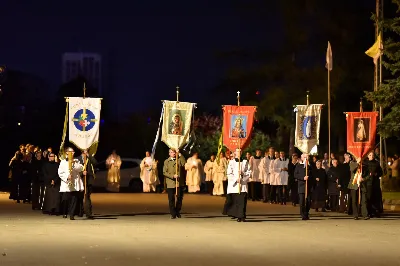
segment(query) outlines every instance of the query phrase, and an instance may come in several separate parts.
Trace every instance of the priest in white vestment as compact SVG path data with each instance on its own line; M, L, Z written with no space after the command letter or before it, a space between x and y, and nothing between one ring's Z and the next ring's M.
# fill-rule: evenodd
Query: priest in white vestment
M140 165L141 172L140 173L140 177L142 181L143 185L143 192L154 192L156 191L156 187L159 183L158 173L157 166L157 161L152 158L149 151L146 151L146 156L142 161Z
M68 148L65 150L67 155L65 159L61 160L58 170L58 174L61 180L60 193L63 193L62 199L63 217L67 219L67 213L70 217L70 220L75 220L74 217L76 213L80 210L81 206L78 206L81 198L83 197L84 185L81 175L83 171L84 167L78 159L73 159L74 151L72 148Z
M188 192L191 193L195 193L200 191L200 187L203 173L204 171L203 166L201 161L198 157L198 153L194 153L193 156L188 159L185 165L185 170L187 171L186 180L186 184L188 187Z
M279 155L279 159L276 159L274 165L274 170L276 178L276 181L278 193L278 202L282 205L286 205L286 188L288 184L288 169L289 159L285 157L285 152L281 151L280 151Z
M111 155L107 158L106 162L106 166L109 168L107 178L107 190L113 192L119 192L120 182L120 168L122 163L121 159L119 155L118 156L115 150L114 150Z
M214 186L213 191L213 195L217 196L221 196L225 194L227 192L224 189L223 182L227 180L227 168L228 162L226 158L223 153L220 153L220 156L219 160L215 160L213 165L214 173L213 180Z
M237 222L245 222L246 215L247 199L247 195L248 189L247 184L249 179L251 175L251 169L248 160L240 161L240 149L237 149L235 153L235 159L230 161L229 162L227 170L228 184L227 192L228 194L224 207L223 214L230 216L237 219Z
M213 180L215 172L214 165L215 159L215 155L211 155L210 160L207 161L204 167L204 171L206 176L205 181L206 182L207 192L211 195L213 195L213 186L214 188Z

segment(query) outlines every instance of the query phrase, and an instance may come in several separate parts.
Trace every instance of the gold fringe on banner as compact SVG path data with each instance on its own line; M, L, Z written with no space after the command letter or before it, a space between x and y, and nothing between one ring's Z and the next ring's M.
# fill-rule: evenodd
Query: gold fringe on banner
M59 156L60 160L62 160L66 158L65 152L64 149L66 135L67 131L68 123L68 118L69 102L67 98L66 100L66 110L64 124L62 138L62 140L59 151Z

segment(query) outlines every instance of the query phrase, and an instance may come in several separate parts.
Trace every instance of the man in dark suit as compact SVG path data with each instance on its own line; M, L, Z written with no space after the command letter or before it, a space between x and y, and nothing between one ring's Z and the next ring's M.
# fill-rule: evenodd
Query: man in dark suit
M311 166L308 161L308 154L302 154L301 158L299 162L296 166L294 172L294 178L298 180L298 191L299 197L300 213L302 217L302 220L309 220L309 213L311 202L311 189L313 186L313 180L311 176ZM307 191L307 197L306 194L306 189Z
M83 216L83 213L85 213L87 219L93 219L92 210L91 195L92 191L92 187L94 183L95 175L94 171L94 167L97 163L96 159L92 156L89 154L87 150L82 150L82 154L79 158L79 159L81 163L84 167L84 171L82 173L82 180L84 181L85 187L84 194L82 195L81 202L81 211L80 216Z

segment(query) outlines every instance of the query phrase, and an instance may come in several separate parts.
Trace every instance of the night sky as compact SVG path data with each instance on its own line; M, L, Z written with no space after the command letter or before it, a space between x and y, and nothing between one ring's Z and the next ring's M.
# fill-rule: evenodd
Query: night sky
M3 0L1 5L2 29L3 35L0 45L0 63L5 64L10 68L38 75L49 83L54 94L61 83L61 56L63 52L95 52L103 55L103 90L125 96L117 98L121 112L137 111L152 106L160 108L160 99L175 99L175 87L178 83L182 87L182 101L205 102L207 92L217 85L225 70L221 62L216 59L217 52L238 48L252 48L266 45L268 37L274 35L279 39L279 24L269 28L264 24L266 20L241 16L232 0L206 1L199 0L181 1L150 0L146 1L70 1L21 1ZM269 20L273 21L277 17L271 16Z

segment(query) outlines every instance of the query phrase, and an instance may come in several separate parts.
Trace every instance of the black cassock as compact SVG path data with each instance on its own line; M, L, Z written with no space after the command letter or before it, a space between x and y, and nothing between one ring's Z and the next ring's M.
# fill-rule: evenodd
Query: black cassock
M314 186L312 195L313 205L312 203L314 209L320 208L324 208L326 203L325 201L326 199L326 193L327 177L326 172L323 168L317 169L318 168L313 168L312 173L314 174L312 174L314 181ZM318 182L316 179L317 177L319 180Z
M11 178L11 187L9 199L14 200L24 200L21 196L20 190L22 185L23 175L23 162L20 160L13 160L10 165L12 175Z
M32 187L32 194L31 198L32 204L32 209L40 209L43 196L44 187L43 182L42 169L43 165L43 161L41 160L33 159L32 163L31 164Z
M44 213L60 213L60 201L61 203L60 190L61 180L58 174L59 163L52 161L54 162L45 162L42 169L43 173L43 178L45 186L44 196L43 209L42 209ZM53 179L54 185L51 184Z

